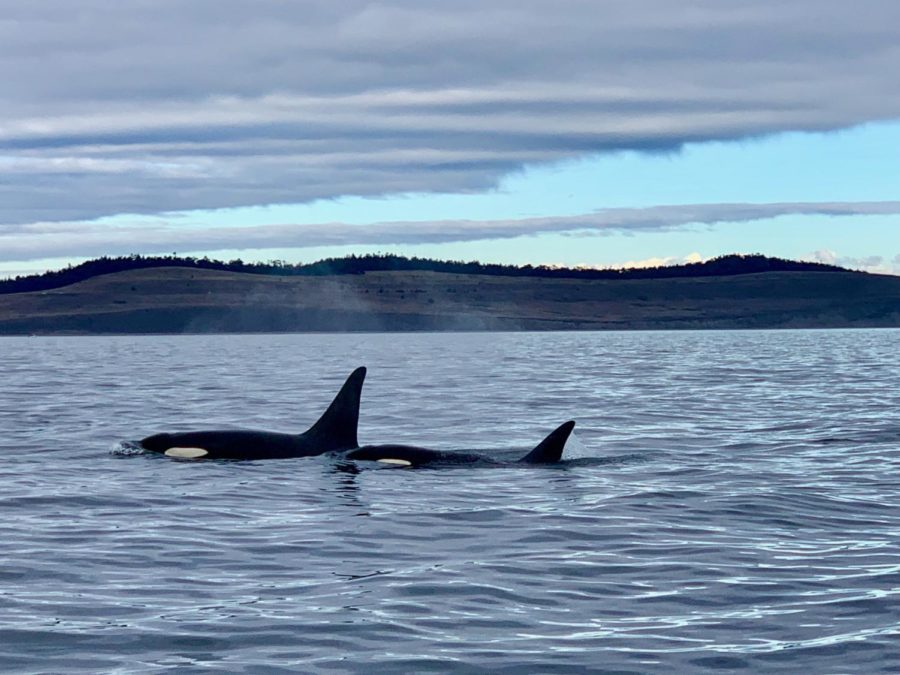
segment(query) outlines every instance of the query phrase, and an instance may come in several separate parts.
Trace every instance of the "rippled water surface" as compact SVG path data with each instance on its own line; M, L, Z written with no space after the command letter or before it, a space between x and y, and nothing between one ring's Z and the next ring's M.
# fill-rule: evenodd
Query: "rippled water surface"
M340 672L344 671L655 672L737 671L836 673L900 671L900 331L209 336L1 339L0 409L0 669L4 672ZM175 461L160 456L128 455L118 443L162 430L244 427L300 432L316 419L353 367L368 365L360 428L361 443L403 442L439 448L529 449L561 421L579 422L560 467L356 468L327 457L236 463Z

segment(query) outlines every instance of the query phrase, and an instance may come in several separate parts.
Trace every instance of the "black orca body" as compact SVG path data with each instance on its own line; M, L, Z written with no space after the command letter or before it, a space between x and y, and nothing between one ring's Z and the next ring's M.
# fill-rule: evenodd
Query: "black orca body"
M373 445L360 447L347 453L344 457L352 460L375 461L408 467L458 465L465 464L474 464L490 466L509 464L552 464L560 461L566 443L575 425L574 421L568 421L553 431L529 453L515 462L504 462L479 454L468 452L439 451L415 446L395 445Z
M278 459L320 455L327 452L347 450L358 447L357 433L361 390L367 370L362 366L351 373L329 407L317 422L305 432L298 435L250 430L203 431L182 433L163 433L150 436L140 441L140 446L145 450L183 459L216 459L239 460Z

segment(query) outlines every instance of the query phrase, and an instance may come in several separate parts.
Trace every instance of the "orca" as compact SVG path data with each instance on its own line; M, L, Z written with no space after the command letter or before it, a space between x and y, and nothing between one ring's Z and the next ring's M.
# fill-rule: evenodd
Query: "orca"
M396 466L413 468L424 466L447 466L472 464L489 466L510 465L531 465L552 464L560 461L565 445L575 425L575 421L568 421L558 427L524 457L512 462L506 462L474 452L464 451L441 451L416 446L398 445L370 445L357 448L343 455L346 459L366 461L373 461Z
M352 372L326 411L312 427L300 434L290 434L251 430L200 431L181 433L161 433L144 438L138 444L145 450L180 459L252 460L293 458L320 455L327 452L347 450L358 447L357 432L361 391L366 373L366 367L360 367Z

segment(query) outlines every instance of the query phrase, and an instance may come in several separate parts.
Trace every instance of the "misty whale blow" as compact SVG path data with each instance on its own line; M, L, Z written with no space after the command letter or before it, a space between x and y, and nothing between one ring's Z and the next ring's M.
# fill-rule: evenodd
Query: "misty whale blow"
M251 430L202 431L181 433L161 433L144 438L139 443L143 449L182 459L217 459L240 460L275 459L321 455L327 452L347 450L358 447L357 432L361 391L366 373L366 367L360 367L352 372L326 411L312 427L300 434L290 434Z

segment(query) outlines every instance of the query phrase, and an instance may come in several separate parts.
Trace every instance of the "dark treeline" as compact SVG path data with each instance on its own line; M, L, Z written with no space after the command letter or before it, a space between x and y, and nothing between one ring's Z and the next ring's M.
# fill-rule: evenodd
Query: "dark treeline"
M846 271L839 267L817 263L800 262L760 255L727 255L704 262L647 268L609 269L567 268L529 265L519 266L457 261L443 261L382 254L327 259L307 264L291 264L278 260L266 262L245 262L239 259L226 262L204 258L169 256L145 256L103 257L55 271L0 281L0 294L48 290L63 287L101 275L132 270L159 267L183 267L266 275L295 276L346 275L380 271L427 271L460 274L524 277L595 279L652 279L690 277L725 276L778 271Z

